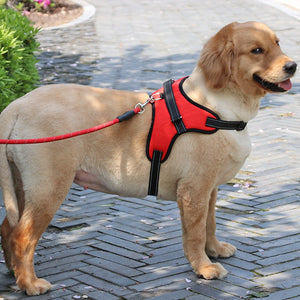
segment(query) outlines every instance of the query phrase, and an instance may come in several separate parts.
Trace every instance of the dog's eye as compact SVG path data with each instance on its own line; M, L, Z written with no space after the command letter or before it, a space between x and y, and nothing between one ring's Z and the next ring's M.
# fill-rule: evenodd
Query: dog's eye
M276 40L276 44L279 46L280 46L279 41L280 40Z
M256 48L252 50L251 49L251 53L256 54L263 54L264 52L265 51L261 48Z

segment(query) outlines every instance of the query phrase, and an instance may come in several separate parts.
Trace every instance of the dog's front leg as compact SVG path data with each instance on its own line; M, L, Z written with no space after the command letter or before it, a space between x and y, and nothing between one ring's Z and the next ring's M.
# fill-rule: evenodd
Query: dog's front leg
M190 262L196 274L201 275L206 279L223 278L227 273L227 272L220 263L212 263L205 252L206 238L206 224L208 213L211 190L207 190L207 185L203 184L200 188L198 184L184 179L179 182L177 193L177 200L180 210L182 226L183 242L184 251L186 256Z
M206 227L206 247L205 245L206 252L208 256L216 258L218 257L222 257L224 258L232 256L237 251L236 247L228 243L224 242L219 242L217 239L215 234L216 228L215 208L217 196L217 189L214 189L212 192L210 197L208 213Z

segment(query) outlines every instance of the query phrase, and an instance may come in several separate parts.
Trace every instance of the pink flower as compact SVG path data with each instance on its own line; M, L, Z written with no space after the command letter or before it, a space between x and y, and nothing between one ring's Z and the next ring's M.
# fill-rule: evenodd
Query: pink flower
M51 4L51 0L34 0L40 4L43 4L43 6L45 9Z
M51 4L51 0L44 0L44 7L45 5L48 6Z

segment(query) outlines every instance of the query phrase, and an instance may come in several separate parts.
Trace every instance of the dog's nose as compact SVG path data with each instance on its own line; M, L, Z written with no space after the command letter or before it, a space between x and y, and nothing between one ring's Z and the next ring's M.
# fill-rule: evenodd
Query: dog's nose
M297 64L293 61L289 61L291 62L287 62L284 66L284 71L289 74L292 75L294 74L297 68Z

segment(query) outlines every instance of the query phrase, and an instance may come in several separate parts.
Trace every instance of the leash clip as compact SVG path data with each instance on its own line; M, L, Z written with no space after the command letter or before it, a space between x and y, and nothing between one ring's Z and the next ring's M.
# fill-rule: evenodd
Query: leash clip
M141 114L145 112L145 107L144 109L145 106L149 101L145 102L144 104L140 103L138 103L135 105L135 109L138 108L139 108L140 111L137 113Z
M151 98L149 97L146 102L142 104L143 103L137 103L135 107L135 108L139 108L141 110L137 113L141 114L145 112L145 106L150 102L151 104Z
M142 104L143 103L137 103L135 107L135 108L139 108L141 110L137 113L141 114L144 113L145 109L145 106L149 103L153 104L155 101L163 99L163 97L161 93L157 92L158 93L154 93L150 95L146 102Z
M141 110L137 113L141 114L145 112L145 106L149 103L153 104L155 101L163 99L161 93L153 93L155 94L151 94L145 103L141 104L143 103L137 103L135 107L135 108L139 108Z

